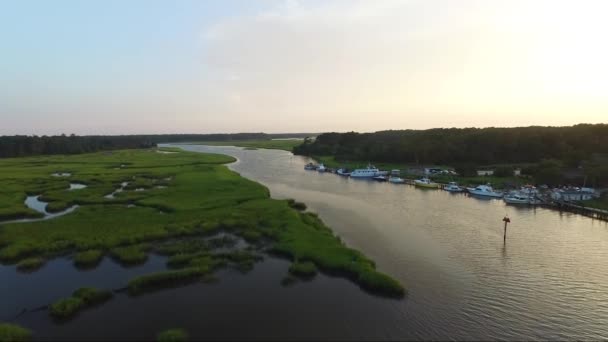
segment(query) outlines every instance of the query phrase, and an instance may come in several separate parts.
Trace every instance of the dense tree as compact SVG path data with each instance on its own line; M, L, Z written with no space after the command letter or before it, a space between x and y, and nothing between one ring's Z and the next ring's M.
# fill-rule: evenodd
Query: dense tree
M178 134L156 135L133 135L111 136L78 136L74 135L66 136L65 134L57 136L0 136L0 158L52 154L74 154L107 150L134 148L146 148L154 146L158 143L176 142L250 140L262 140L275 138L298 137L304 137L310 135L309 133L285 134L241 133L235 134Z
M436 163L441 164L473 163L483 165L505 163L522 163L537 162L544 158L560 159L570 166L578 165L595 153L608 154L608 125L604 124L591 125L586 124L564 127L550 127L480 128L383 131L372 133L328 133L319 135L314 142L301 145L293 151L298 154L309 155L333 155L339 160L369 160L387 162L402 162L426 164Z

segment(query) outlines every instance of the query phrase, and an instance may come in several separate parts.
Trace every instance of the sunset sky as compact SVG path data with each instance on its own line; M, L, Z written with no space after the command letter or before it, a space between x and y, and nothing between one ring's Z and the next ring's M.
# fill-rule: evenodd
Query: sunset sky
M391 129L445 127L555 125L608 122L608 1L510 0L342 0L267 0L177 1L123 0L61 1L0 1L0 134L119 134L146 133L283 132L368 131Z

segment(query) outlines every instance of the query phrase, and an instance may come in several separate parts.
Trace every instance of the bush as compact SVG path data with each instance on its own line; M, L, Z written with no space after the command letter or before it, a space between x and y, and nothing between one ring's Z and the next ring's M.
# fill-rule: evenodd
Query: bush
M17 325L6 323L0 323L0 342L25 341L31 340L31 331L28 330Z
M162 342L178 342L187 341L189 340L189 336L187 332L185 330L181 329L169 329L158 334L157 337L157 341Z

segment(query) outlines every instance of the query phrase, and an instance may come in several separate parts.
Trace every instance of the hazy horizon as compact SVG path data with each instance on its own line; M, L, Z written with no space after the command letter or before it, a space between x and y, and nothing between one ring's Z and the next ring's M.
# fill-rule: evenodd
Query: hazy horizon
M59 1L49 2L30 1L6 2L0 6L0 38L2 42L0 65L0 135L109 134L192 134L254 132L370 132L382 130L481 127L561 126L608 122L608 45L603 42L608 35L607 2L600 0L573 1L415 0L324 0L196 1Z

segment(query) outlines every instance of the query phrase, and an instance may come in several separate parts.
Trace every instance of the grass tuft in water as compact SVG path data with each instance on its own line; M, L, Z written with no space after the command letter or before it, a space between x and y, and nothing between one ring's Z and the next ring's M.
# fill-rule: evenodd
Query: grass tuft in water
M157 335L157 339L155 339L159 342L181 342L188 341L189 339L189 335L186 331L182 329L175 328L173 329L169 329L162 332Z
M74 265L81 268L89 268L97 266L101 261L103 257L103 253L101 250L97 250L89 250L77 253L74 258Z
M31 341L32 334L29 330L17 325L8 323L0 323L0 342L8 342L27 341Z
M16 267L18 271L25 272L32 272L37 270L41 268L45 264L45 260L41 258L37 257L29 257L31 258L24 259L19 262Z
M87 288L80 288L73 293L71 297L61 299L50 305L49 312L51 316L57 319L66 319L74 317L78 312L89 307L101 304L112 298L113 294L109 291L104 291L93 288L85 287Z
M304 278L310 278L314 277L317 273L317 268L314 263L309 261L303 262L296 262L292 264L289 268L289 272L293 275Z

